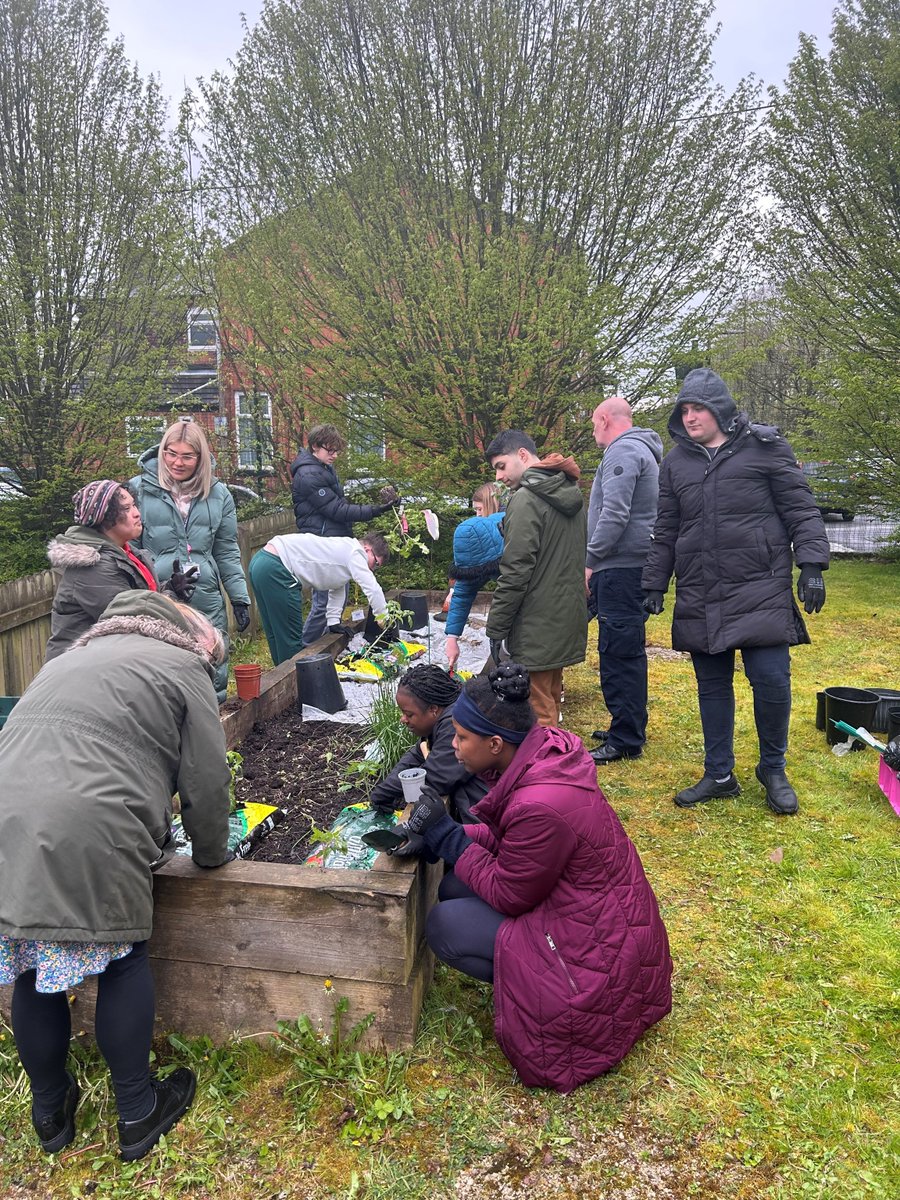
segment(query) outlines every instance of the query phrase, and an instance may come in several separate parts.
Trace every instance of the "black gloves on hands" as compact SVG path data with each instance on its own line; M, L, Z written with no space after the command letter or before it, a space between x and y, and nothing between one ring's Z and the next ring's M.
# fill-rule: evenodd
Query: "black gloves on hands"
M405 832L408 840L396 848L387 851L390 856L400 858L419 856L427 853L427 848L421 835L413 832L405 825L401 823L395 827L398 832Z
M446 810L442 797L429 785L425 784L418 799L413 806L410 814L404 825L409 834L417 835L422 834L446 815Z
M199 566L194 563L189 563L186 569L182 569L180 558L175 558L172 564L172 573L165 590L169 591L176 599L185 603L189 603L194 593L200 572Z
M402 499L396 488L392 485L387 485L381 489L379 496L380 502L387 507L395 507L400 504Z
M658 615L662 613L664 608L664 592L657 590L644 590L643 607L650 615Z
M208 864L198 863L195 859L193 864L204 869L216 869L236 859L236 856L233 851L227 850L225 856L221 862L216 864Z
M490 654L496 666L500 667L503 642L503 639L489 638Z
M900 772L900 738L893 738L887 745L883 753L883 758L887 766L894 771Z
M250 614L249 605L241 603L233 603L232 606L238 631L243 633L249 627L250 621Z
M328 626L328 632L332 634L339 634L347 636L349 638L355 636L356 630L349 626L341 623Z
M822 571L822 567L818 564L800 564L800 574L797 585L797 594L807 614L820 612L824 606L826 594Z

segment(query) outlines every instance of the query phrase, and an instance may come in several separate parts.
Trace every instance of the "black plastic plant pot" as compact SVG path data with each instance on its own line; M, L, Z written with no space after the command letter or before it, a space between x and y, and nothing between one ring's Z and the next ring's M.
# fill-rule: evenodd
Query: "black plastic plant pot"
M818 691L816 694L816 707L815 726L817 730L826 731L826 696L824 691Z
M393 643L399 641L401 636L396 625L391 626L383 631L379 625L370 609L368 613L363 633L365 641L370 644L379 640L379 649L385 649Z
M347 707L347 701L338 678L334 661L329 654L323 653L296 660L297 702L298 711L302 717L304 704L332 714Z
M876 693L866 689L850 687L825 688L826 706L826 735L828 743L832 745L845 742L849 736L836 728L833 722L841 721L855 728L862 727L871 732L879 697Z
M408 628L418 629L427 627L429 618L427 593L419 591L412 591L399 593L399 602L402 609L411 614L411 622L408 622Z
M900 690L888 689L877 687L872 687L865 689L876 694L879 698L870 732L884 733L888 730L889 710L900 705Z
M886 741L889 742L900 737L900 705L889 707L886 735Z

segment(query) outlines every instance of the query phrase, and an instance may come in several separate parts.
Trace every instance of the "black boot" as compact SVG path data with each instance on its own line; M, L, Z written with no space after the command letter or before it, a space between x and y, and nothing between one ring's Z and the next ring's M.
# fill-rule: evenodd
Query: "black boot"
M710 776L706 775L696 784L679 792L674 798L675 805L684 808L689 808L701 803L717 798L735 797L741 794L741 787L732 772L727 778L721 782Z
M44 1152L50 1154L58 1153L73 1141L75 1136L75 1113L80 1093L79 1087L73 1076L67 1070L68 1085L62 1108L49 1117L37 1119L32 1106L32 1122Z
M164 1134L179 1120L191 1105L196 1087L196 1076L188 1068L178 1068L163 1080L151 1079L155 1102L152 1111L144 1118L135 1122L125 1123L119 1119L118 1126L121 1158L126 1161L133 1161L144 1157Z
M756 769L756 776L765 789L767 806L777 815L795 815L798 811L798 801L795 791L788 781L784 770L764 769L760 764Z

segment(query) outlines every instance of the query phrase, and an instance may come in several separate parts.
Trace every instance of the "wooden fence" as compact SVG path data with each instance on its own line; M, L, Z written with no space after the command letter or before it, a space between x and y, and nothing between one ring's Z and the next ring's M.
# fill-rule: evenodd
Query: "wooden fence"
M55 587L55 573L49 570L0 584L0 696L19 696L38 672L43 663L46 646L50 636L50 615ZM246 573L251 556L274 535L295 531L293 514L289 511L259 517L239 524L238 538L243 566ZM255 608L249 633L258 629ZM232 616L228 605L230 621Z

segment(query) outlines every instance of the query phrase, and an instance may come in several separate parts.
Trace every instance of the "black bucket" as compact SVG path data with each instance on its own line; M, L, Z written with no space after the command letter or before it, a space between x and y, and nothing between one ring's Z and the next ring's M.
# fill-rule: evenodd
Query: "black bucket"
M334 661L329 654L321 653L305 658L300 658L296 662L297 704L301 717L304 703L328 713L334 713L347 707L347 702L338 678Z
M826 731L826 698L824 690L816 692L816 707L815 726L817 730Z
M893 706L888 709L888 717L886 739L889 742L900 737L900 705Z
M879 698L870 732L886 733L888 727L888 715L890 709L900 705L900 691L896 690L877 687L866 688L876 694Z
M871 731L879 696L875 693L866 689L850 687L825 688L826 706L826 735L828 743L832 745L846 741L850 735L837 729L832 722L840 720L855 728L863 727L867 730Z
M395 624L383 631L369 608L363 634L365 641L370 644L380 639L378 650L384 650L392 643L400 640L400 634Z
M428 607L428 598L426 592L416 591L400 592L399 597L399 602L402 609L411 615L411 620L407 618L404 625L408 629L419 629L428 627L429 614Z

